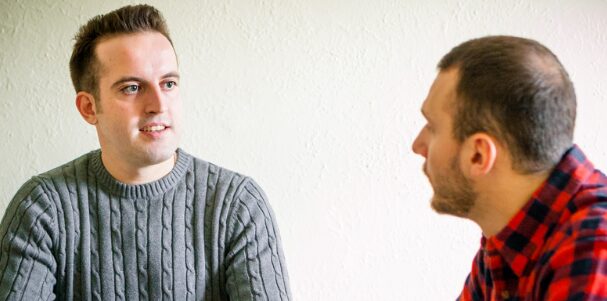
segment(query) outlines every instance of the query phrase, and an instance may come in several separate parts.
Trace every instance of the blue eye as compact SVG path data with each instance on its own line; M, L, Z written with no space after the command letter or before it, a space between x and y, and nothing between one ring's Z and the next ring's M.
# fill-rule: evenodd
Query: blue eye
M169 81L165 83L165 87L168 89L172 89L178 84L174 81Z
M122 90L123 93L128 94L133 94L137 93L140 89L141 88L137 85L131 85L124 87Z

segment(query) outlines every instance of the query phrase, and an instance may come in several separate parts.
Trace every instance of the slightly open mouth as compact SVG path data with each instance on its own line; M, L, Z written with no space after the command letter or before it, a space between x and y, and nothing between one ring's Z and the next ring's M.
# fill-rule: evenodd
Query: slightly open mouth
M152 126L144 127L139 131L146 132L157 132L165 130L165 129L169 127L167 127L163 125L156 125Z

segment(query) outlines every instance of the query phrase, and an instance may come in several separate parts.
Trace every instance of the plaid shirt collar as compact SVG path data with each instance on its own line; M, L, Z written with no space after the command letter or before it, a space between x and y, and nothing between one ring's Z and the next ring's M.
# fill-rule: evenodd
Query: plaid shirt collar
M548 178L533 194L529 201L510 221L498 234L488 238L482 237L481 242L482 247L490 253L498 252L516 275L521 277L529 272L537 258L547 237L549 237L561 220L568 218L577 206L570 201L573 195L577 192L584 181L591 176L594 170L592 163L588 161L579 147L575 144L565 154L559 163L551 173Z

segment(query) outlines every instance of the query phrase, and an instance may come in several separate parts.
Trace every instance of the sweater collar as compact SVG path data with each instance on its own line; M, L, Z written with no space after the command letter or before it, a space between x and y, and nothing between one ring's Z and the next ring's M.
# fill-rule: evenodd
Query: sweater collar
M101 154L101 150L95 150L90 153L90 170L97 178L100 184L107 188L110 193L122 197L135 199L148 198L162 194L174 187L176 183L182 179L186 173L190 164L192 157L180 148L176 149L177 159L173 168L170 173L159 179L148 183L132 185L121 182L115 179L107 170L102 163Z

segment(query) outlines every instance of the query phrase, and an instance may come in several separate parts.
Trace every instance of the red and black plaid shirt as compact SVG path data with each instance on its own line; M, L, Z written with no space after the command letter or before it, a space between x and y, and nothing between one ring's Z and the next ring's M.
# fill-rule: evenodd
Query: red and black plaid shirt
M462 301L475 300L607 300L607 177L595 168L578 147L574 146L569 150L543 185L537 189L530 200L497 235L481 239L481 247L474 260L472 270L467 279L463 290L458 300Z

